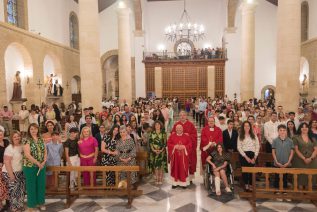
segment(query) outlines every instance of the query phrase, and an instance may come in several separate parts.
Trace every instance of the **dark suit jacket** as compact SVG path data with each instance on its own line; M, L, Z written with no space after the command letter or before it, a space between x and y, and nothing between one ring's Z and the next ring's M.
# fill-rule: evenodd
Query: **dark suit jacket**
M91 130L93 138L94 136L95 138L98 132L99 134L99 128L97 124L93 124L92 122L91 126ZM82 124L80 127L80 133L82 130L82 128L86 126L86 124Z
M231 149L232 150L235 152L237 152L237 146L238 132L234 129L232 130L232 134L231 139L228 131L228 129L227 129L223 131L223 142L225 150L227 151Z
M100 152L101 150L101 145L104 139L105 140L106 139L107 135L106 133L103 137L103 140L99 131L98 133L94 136L98 142L98 147Z

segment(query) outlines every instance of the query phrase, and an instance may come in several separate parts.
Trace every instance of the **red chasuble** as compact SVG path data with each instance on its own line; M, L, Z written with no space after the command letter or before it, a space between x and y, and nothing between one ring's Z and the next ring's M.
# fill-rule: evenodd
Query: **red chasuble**
M171 169L172 185L185 186L189 185L189 163L192 144L190 137L184 134L180 135L178 135L175 133L169 137L167 145L168 145L168 152L170 163ZM184 145L186 149L181 150L177 150L174 146L178 144L180 145Z
M201 134L201 144L200 142L201 157L202 167L204 168L205 163L206 165L206 160L210 152L211 153L214 149L215 151L215 147L212 144L205 152L203 149L205 146L209 144L209 142L221 143L222 145L223 139L222 130L218 127L214 126L214 128L210 128L209 126L206 126L202 129Z
M190 175L194 175L195 171L196 173L197 157L197 131L193 123L187 120L185 121L187 122L183 123L180 121L176 122L173 127L172 132L172 133L176 133L176 126L178 125L182 125L183 127L183 133L186 134L187 132L191 140L192 144L191 144L193 152L192 150L189 156L190 157L190 161L189 170Z

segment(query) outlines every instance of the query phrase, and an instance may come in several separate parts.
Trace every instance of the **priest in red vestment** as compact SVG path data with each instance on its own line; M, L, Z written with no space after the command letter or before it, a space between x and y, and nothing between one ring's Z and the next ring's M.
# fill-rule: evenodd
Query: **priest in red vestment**
M215 120L213 117L209 117L208 120L208 125L203 128L201 132L201 141L200 145L201 155L201 160L203 169L205 168L204 165L206 164L206 160L209 154L210 153L215 150L216 145L220 143L221 144L223 143L223 139L222 130L218 127L215 124Z
M181 111L179 114L180 118L180 120L174 124L172 131L172 134L176 132L176 127L177 125L181 125L183 128L183 132L184 134L189 136L191 140L192 144L191 143L192 149L192 150L189 156L190 160L189 169L190 176L190 180L191 182L194 177L194 173L196 172L197 158L197 131L193 123L191 122L187 119L187 115L185 111Z
M182 125L176 125L176 133L171 134L167 142L169 159L170 162L171 172L172 189L176 188L176 186L180 186L184 188L185 188L190 184L189 173L189 163L192 144L191 140L189 136L183 133L183 129Z

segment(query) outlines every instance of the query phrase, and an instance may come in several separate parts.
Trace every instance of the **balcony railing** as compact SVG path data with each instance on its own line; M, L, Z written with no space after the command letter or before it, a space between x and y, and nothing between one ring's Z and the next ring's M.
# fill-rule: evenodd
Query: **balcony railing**
M216 54L211 54L210 52L202 54L192 53L185 54L179 55L174 52L144 52L143 55L143 60L146 61L164 61L183 60L187 61L194 60L212 60L227 59L227 55L226 50L219 50L214 53Z

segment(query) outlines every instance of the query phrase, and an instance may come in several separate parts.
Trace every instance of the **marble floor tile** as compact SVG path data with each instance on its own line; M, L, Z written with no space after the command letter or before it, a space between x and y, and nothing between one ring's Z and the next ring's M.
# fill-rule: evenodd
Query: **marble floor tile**
M198 212L208 212L208 210L207 210L195 205L196 204L191 203L186 205L185 205L174 210L177 212L195 212L193 211Z
M126 205L128 204L124 203L120 203L113 205L104 209L106 209L106 211L111 212L130 212L138 210L133 206L129 209L126 208Z
M79 204L75 206L71 207L72 210L76 212L94 212L99 210L103 208L100 205L93 201L88 201L90 202L84 202L86 203Z
M160 189L161 190L154 191L147 194L145 195L157 201L160 201L164 199L168 198L172 196L173 195L165 191Z

